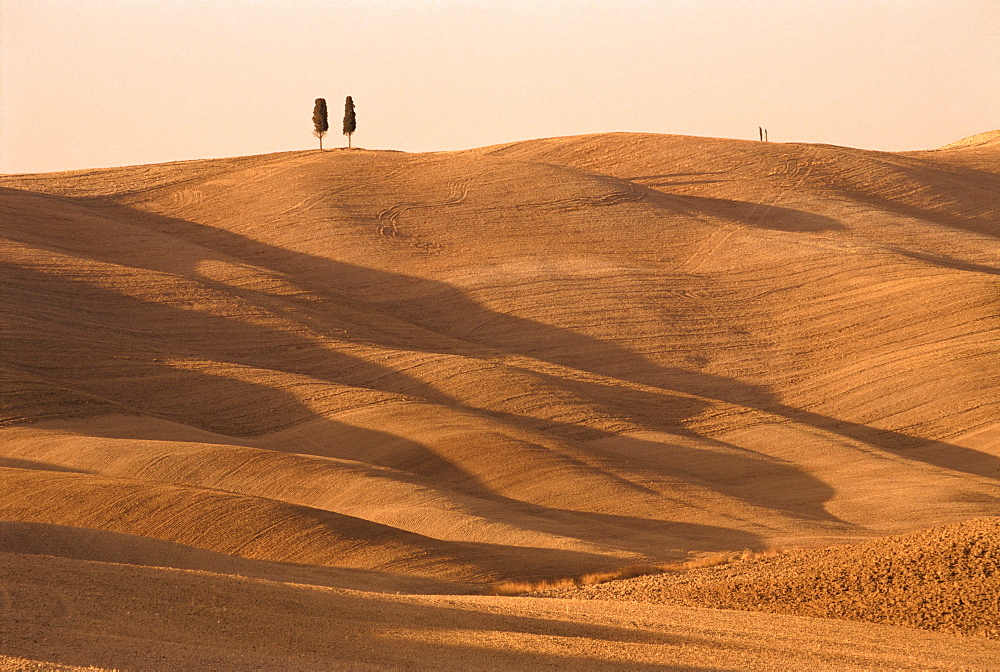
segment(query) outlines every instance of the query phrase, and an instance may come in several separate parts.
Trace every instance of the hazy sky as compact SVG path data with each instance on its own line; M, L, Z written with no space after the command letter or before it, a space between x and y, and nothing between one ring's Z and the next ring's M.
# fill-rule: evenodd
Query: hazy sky
M884 150L930 148L1000 126L1000 0L533 0L0 0L0 173L42 171L260 153L313 147L311 116L314 98L327 97L332 119L326 147L345 144L340 132L344 96L353 95L359 121L354 146L421 151L457 149L537 137L611 131L645 131L753 139L760 124L769 128L771 141L821 142Z

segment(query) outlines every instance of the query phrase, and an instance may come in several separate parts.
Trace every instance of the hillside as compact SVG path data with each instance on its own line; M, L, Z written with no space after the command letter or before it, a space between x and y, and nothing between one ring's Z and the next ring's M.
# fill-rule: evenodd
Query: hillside
M997 514L1000 497L1000 315L1000 151L995 132L926 152L883 153L832 146L616 133L529 141L459 152L313 151L0 178L0 552L14 582L34 585L34 559L72 585L93 573L135 572L136 586L201 578L227 596L253 581L268 582L287 604L306 599L300 591L359 590L362 602L382 593L470 593L493 581L568 576L639 562L779 546L808 548L875 539ZM26 644L0 650L2 655L72 665L125 665L99 656L45 653ZM458 597L470 611L513 614L535 601ZM406 602L418 612L441 597ZM96 605L111 597L83 591Z
M996 597L1000 588L1000 518L986 518L840 547L803 550L684 572L652 575L582 588L568 588L535 593L550 597L657 603L781 613L824 618L883 623L1000 639L1000 606Z

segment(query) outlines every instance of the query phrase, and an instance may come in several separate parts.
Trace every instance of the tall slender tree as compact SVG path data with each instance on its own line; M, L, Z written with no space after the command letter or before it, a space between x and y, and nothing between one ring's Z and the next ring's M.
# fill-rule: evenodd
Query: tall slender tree
M356 130L356 120L354 104L351 96L347 96L345 104L345 112L343 126L343 132L348 138L349 148L351 148L351 136Z
M314 129L313 134L319 139L321 152L323 147L322 145L323 137L329 129L327 106L324 98L316 98L312 119L314 124Z

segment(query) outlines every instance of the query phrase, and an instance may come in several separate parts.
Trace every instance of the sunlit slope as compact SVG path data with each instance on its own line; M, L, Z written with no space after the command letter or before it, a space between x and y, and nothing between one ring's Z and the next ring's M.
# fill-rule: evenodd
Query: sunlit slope
M898 536L833 548L801 550L778 556L758 558L684 573L640 577L597 586L554 590L543 594L562 597L681 604L690 606L774 612L830 619L869 621L999 639L997 591L1000 583L1000 546L997 542L1000 518L983 518Z
M436 539L354 517L277 500L200 487L186 487L133 479L5 467L0 474L5 486L0 519L94 529L151 538L250 559L326 567L340 567L422 577L471 582L494 580L511 572L534 576L572 567L577 573L607 559L582 553L543 551L520 553L503 545L459 543Z
M149 537L247 557L473 581L511 575L567 574L640 558L901 531L991 512L1000 498L1000 434L997 418L998 187L996 155L978 145L976 169L948 158L960 148L901 155L823 146L625 134L534 141L473 151L413 155L394 152L304 152L1 179L0 314L0 465L13 486L0 493L5 518ZM261 511L256 527L220 529L218 540L189 534L204 516L238 515L248 507ZM92 503L92 513L48 505L63 487ZM122 492L163 518L121 519ZM388 549L357 557L354 541ZM260 534L261 552L242 538Z
M1000 150L1000 130L994 130L974 135L944 146L938 149L911 153L913 156L935 160L964 167L995 173L996 169L997 154Z
M291 563L278 563L240 557L144 536L113 532L107 530L34 522L4 521L0 523L0 553L63 558L73 560L113 563L117 565L160 567L271 580L280 582L386 592L466 592L465 584L459 583L452 585L437 578L404 577L398 571L384 572Z

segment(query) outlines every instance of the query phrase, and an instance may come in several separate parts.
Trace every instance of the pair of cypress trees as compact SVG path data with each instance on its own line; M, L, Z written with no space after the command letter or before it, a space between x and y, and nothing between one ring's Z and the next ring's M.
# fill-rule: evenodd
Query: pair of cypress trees
M314 124L314 135L320 140L320 148L322 151L322 140L324 135L328 132L329 128L326 100L323 98L317 98L315 102L314 110L312 119ZM353 100L351 96L347 96L345 104L345 112L343 124L343 133L348 137L349 149L351 146L351 137L356 129L356 119Z

